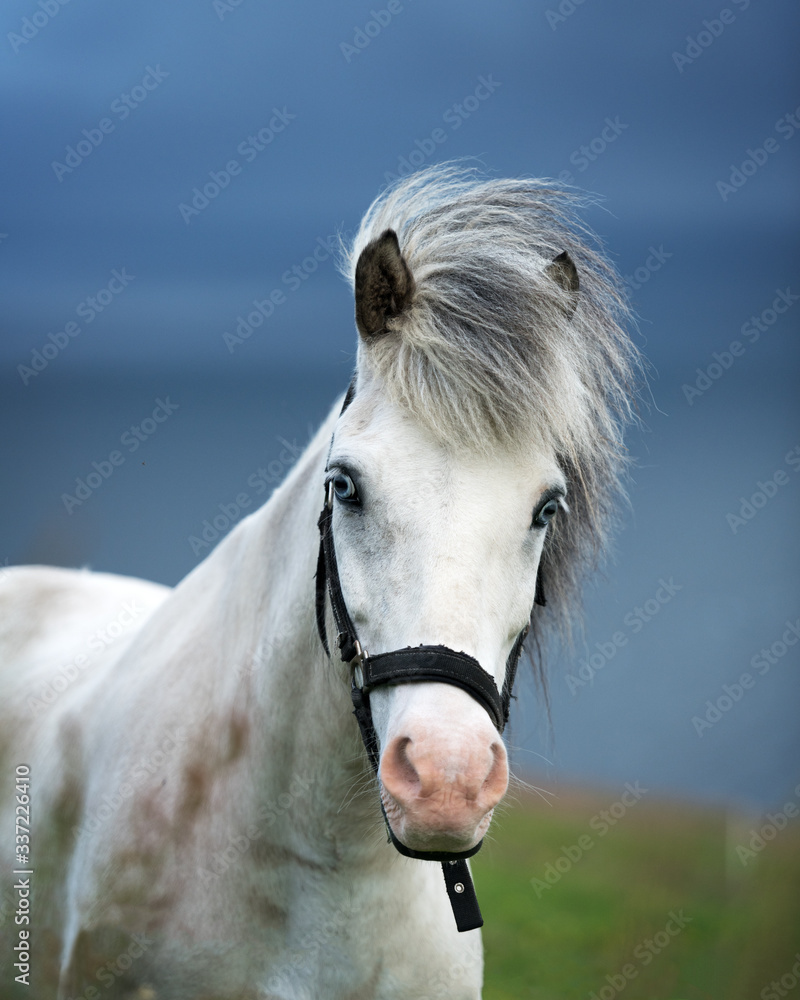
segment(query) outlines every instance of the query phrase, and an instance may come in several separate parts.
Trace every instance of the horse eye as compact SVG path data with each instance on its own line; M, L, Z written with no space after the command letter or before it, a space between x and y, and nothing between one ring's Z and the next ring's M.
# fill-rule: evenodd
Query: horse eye
M339 472L333 478L332 482L335 495L341 502L348 503L357 503L359 499L355 484L349 475Z
M545 528L555 516L559 509L559 504L557 499L551 498L544 503L536 512L533 518L532 527L539 528Z

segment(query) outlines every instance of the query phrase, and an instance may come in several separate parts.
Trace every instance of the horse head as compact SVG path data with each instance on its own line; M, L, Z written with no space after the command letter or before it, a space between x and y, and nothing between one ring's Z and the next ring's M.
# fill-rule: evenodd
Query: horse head
M573 326L580 299L578 272L571 254L520 239L519 191L493 189L491 196L460 203L456 219L442 204L402 220L399 229L382 225L399 217L397 199L380 199L367 214L350 259L359 347L357 370L334 433L326 469L327 501L320 524L332 539L322 576L337 576L331 594L343 658L351 667L356 708L364 737L378 775L383 810L395 847L414 856L468 856L478 848L509 782L508 760L502 737L516 665L536 602L543 604L542 570L546 551L570 542L567 497L593 422L590 387L581 370L592 351L564 352L580 339Z

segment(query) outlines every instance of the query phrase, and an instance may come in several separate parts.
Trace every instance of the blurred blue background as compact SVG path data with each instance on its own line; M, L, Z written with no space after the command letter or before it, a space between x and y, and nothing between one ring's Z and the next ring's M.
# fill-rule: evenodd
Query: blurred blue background
M752 3L670 2L419 3L414 0L263 5L254 1L10 0L3 6L2 316L0 562L81 565L175 584L209 551L198 543L205 521L236 521L235 497L244 492L253 505L268 497L348 379L356 350L351 298L326 248L335 233L352 234L371 199L400 171L445 159L476 155L492 176L557 176L606 199L588 215L624 276L639 320L635 338L651 362L651 388L629 445L638 462L615 559L587 594L586 642L561 655L551 671L552 728L533 683L523 684L511 732L517 770L552 791L571 781L610 787L637 780L650 790L762 809L786 801L800 777L798 649L786 624L798 622L798 317L798 165L800 120L796 41L800 11L786 0ZM117 449L124 459L88 498L68 509L61 497ZM267 319L246 319L276 289ZM173 412L159 423L151 417L160 400ZM753 684L734 696L745 671Z

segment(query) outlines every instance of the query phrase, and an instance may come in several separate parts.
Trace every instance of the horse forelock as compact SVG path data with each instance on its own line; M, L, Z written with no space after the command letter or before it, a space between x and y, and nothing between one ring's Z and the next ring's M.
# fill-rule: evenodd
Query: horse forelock
M624 329L631 317L620 283L593 234L577 218L575 212L591 200L544 180L485 180L473 170L446 163L420 172L395 184L373 202L344 258L342 271L354 283L356 264L365 247L391 228L414 280L414 292L404 312L387 320L386 331L359 343L358 376L373 383L442 441L453 447L487 452L499 446L525 454L533 442L556 455L568 478L571 516L562 519L550 536L542 557L549 599L562 623L567 623L583 574L605 550L618 505L627 458L623 443L623 428L631 419L641 368L639 355ZM576 311L570 294L546 269L565 250L575 263L580 282Z

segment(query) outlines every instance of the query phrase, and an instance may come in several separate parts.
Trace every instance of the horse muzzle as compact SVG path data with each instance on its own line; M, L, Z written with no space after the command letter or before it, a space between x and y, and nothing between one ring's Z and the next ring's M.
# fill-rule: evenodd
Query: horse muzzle
M508 773L506 752L500 735L504 720L503 699L492 678L474 658L443 646L418 646L371 656L358 653L354 660L351 694L363 740L381 784L381 800L391 839L400 853L427 860L445 860L469 857L478 850L493 810L507 789ZM372 720L370 692L385 686L407 686L409 690L397 693L406 700L407 711L399 712L400 720L381 751ZM416 700L417 711L408 706Z
M396 847L414 852L414 856L467 856L477 850L492 818L492 812L507 791L508 765L504 744L489 719L476 705L467 703L461 693L442 685L419 684L394 695L404 700L393 715L398 717L380 755L379 777L382 806Z

